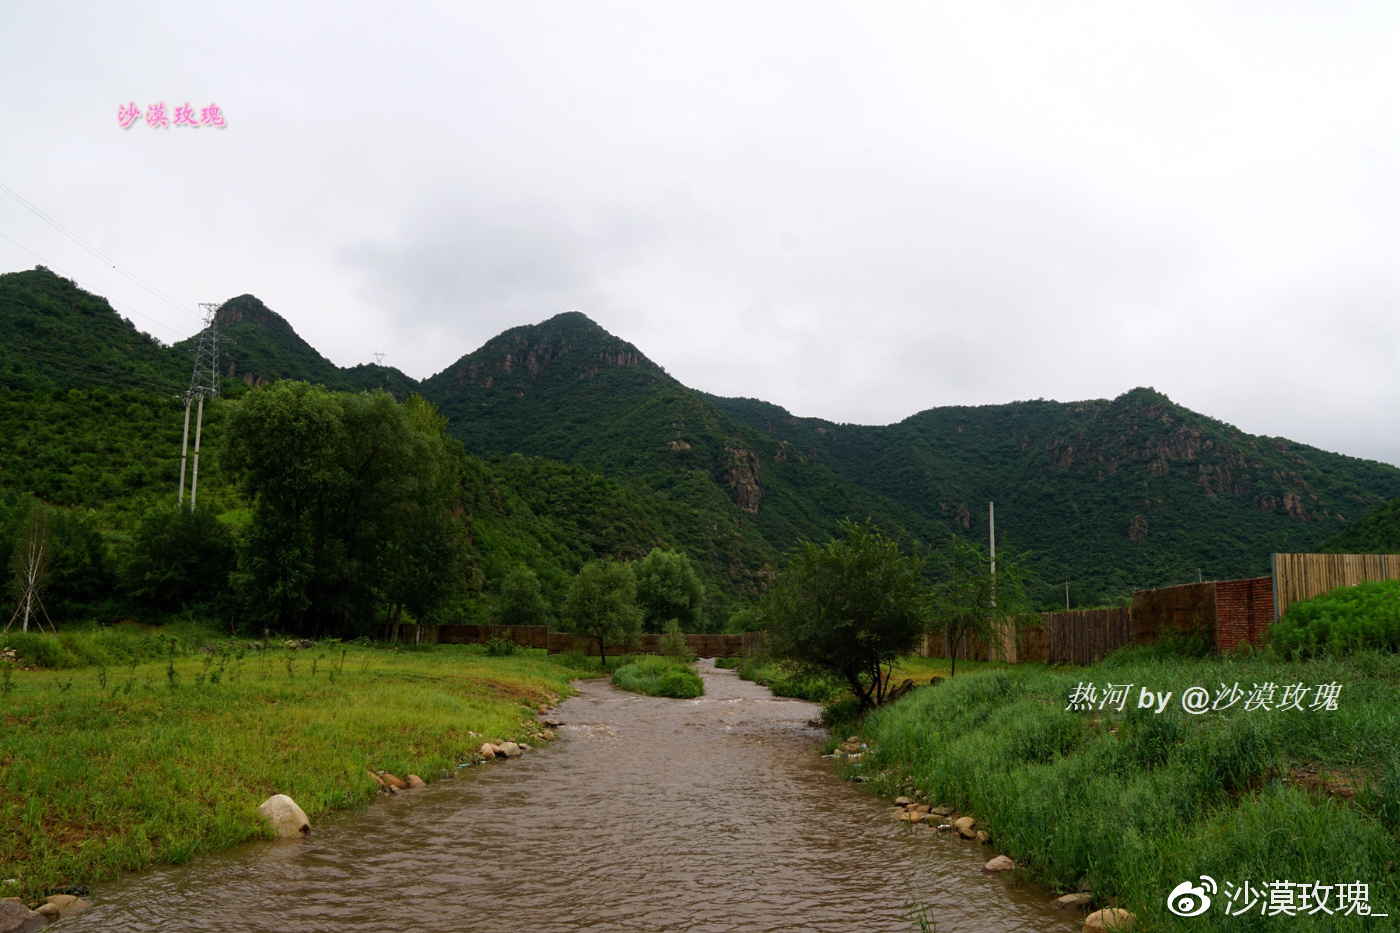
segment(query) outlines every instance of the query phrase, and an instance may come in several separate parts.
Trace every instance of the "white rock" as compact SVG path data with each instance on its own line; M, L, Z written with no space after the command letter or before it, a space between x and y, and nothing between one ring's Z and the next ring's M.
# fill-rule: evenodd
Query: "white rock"
M278 794L269 798L258 807L259 814L265 818L280 837L286 838L309 834L311 830L308 818L302 809L287 795Z
M519 745L513 742L505 742L499 749L499 753L504 755L508 758L516 758L522 756L522 751Z
M1016 866L1013 860L1004 855L998 855L987 862L984 866L984 872L993 873L1009 871L1014 870Z

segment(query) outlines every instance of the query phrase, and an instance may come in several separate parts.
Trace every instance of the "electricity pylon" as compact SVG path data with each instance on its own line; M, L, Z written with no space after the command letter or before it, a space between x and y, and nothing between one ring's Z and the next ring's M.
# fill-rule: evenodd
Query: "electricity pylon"
M205 398L218 396L220 383L219 364L219 341L217 315L220 305L212 303L200 303L204 313L204 327L198 335L198 341L194 352L195 360L191 383L185 395L185 408L178 504L183 504L188 446L188 430L192 403L197 398L196 434L191 486L191 509L195 507L196 501L200 446L202 430L202 416Z

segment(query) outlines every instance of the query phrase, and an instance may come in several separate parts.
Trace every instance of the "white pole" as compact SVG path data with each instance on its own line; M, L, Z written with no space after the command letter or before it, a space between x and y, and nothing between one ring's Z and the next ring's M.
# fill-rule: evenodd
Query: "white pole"
M1070 611L1069 583L1066 580L1065 585L1065 595L1066 611Z
M190 416L190 400L187 395L186 400L180 469L180 483L177 504L182 505L186 470L186 465L188 446L188 431Z
M202 392L199 398L192 478L191 489L191 508L195 507L199 463L200 443L202 424L202 414L204 399Z
M990 553L990 568L992 576L993 593L991 602L993 607L995 607L995 585L996 563L994 502L989 502L989 531Z

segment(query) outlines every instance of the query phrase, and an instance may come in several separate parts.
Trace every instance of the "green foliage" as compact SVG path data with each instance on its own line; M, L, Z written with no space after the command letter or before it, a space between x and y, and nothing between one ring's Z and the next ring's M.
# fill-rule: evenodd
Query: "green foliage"
M843 696L850 696L841 677L801 668L771 658L759 656L740 660L736 666L740 677L768 687L775 696L798 698L816 703L829 703Z
M1033 612L1020 557L1004 553L999 557L994 573L989 557L978 544L953 537L934 554L939 577L932 591L930 622L930 630L941 633L949 645L971 644L972 639L979 639L985 644L992 644L1005 633L1008 638L1040 620ZM951 674L955 674L957 652L953 652Z
M666 622L664 626L660 644L661 652L664 657L689 663L696 659L690 648L678 620L672 619Z
M899 545L868 523L844 525L844 536L823 546L807 543L798 549L765 599L764 615L768 623L768 645L774 656L792 662L800 671L842 677L865 708L883 703L895 657L913 649L926 629L926 591L922 580L923 560L902 554Z
M635 604L636 582L632 568L629 564L608 560L593 560L583 566L576 577L563 606L562 617L568 632L597 639L604 668L606 664L608 646L627 648L634 647L639 641L641 630L641 611Z
M1267 656L1106 662L1070 674L1032 665L972 673L917 691L866 716L861 734L870 746L861 770L880 775L880 789L894 795L910 784L930 800L974 815L999 850L1053 891L1071 891L1091 878L1095 907L1115 902L1136 914L1140 927L1168 931L1223 931L1239 925L1214 908L1200 917L1180 919L1167 912L1164 894L1183 879L1205 875L1239 884L1246 878L1388 879L1400 845L1385 825L1386 789L1358 793L1353 804L1290 780L1299 768L1367 787L1400 745L1400 719L1395 716L1400 657L1369 653L1340 660L1288 663ZM1161 714L1129 705L1123 713L1065 711L1067 697L1078 682L1150 684L1179 693L1190 685L1344 683L1339 708L1326 712L1235 709L1191 717L1174 702ZM1370 921L1338 915L1296 918L1300 930L1363 930Z
M677 620L685 630L696 632L704 630L704 616L705 594L703 585L686 555L678 551L654 548L634 567L637 580L637 602L642 610L645 631L658 632L668 620Z
M504 638L491 638L487 643L485 652L488 656L495 657L503 657L513 655L518 651L517 647L513 640Z
M1366 582L1336 588L1311 599L1292 604L1283 618L1269 633L1274 647L1288 658L1313 657L1325 652L1337 655L1368 649L1400 652L1400 580Z
M651 696L684 699L699 697L705 692L702 678L684 661L672 658L652 656L643 656L616 669L612 677L612 683L619 688Z
M283 382L253 391L231 406L224 462L254 503L253 520L241 549L235 580L253 613L285 629L314 634L359 635L382 608L391 622L405 609L421 620L448 601L461 577L456 571L459 545L451 518L453 475L441 438L412 429L402 408L387 393L331 393L304 383Z
M1319 553L1400 554L1400 496L1391 501L1365 516L1336 535L1316 549Z
M187 501L181 508L159 507L148 512L133 535L123 574L127 592L138 601L166 611L175 611L211 603L226 594L235 563L233 534L208 508L192 509Z
M538 577L528 567L517 566L502 581L492 607L493 624L511 626L548 624L549 608L541 594Z

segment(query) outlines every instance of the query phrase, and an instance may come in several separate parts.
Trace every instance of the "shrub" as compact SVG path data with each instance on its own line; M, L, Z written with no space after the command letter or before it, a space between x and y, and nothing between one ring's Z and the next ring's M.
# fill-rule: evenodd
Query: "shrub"
M1326 652L1338 655L1364 649L1400 651L1400 581L1363 582L1353 586L1340 587L1306 601L1295 603L1271 632L1272 642L1280 652L1289 658L1310 657Z
M612 683L619 688L652 696L685 699L701 696L704 692L703 681L688 664L657 656L644 656L620 667L613 674Z
M486 645L486 655L494 657L510 656L516 653L517 647L513 641L508 639L497 637L492 637Z
M661 652L664 657L689 663L695 660L695 655L691 651L681 628L678 620L673 619L666 622L661 639Z

